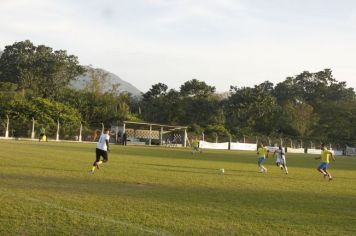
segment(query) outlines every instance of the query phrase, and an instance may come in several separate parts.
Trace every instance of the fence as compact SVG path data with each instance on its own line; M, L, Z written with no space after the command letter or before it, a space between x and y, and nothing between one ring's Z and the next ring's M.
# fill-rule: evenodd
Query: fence
M35 120L26 120L10 119L0 119L0 138L30 139L34 140L39 139L40 129L44 127L47 140L53 140L60 141L58 140L79 141L97 141L101 133L104 128L104 124L100 123L86 124L86 125L79 123L62 123L58 120L57 123L40 123ZM113 130L113 139L115 139L115 133ZM116 140L110 140L114 142Z
M82 142L80 141L97 142L101 133L104 128L110 128L111 131L110 136L110 143L121 143L122 127L116 126L105 126L105 124L97 122L88 124L74 123L62 123L58 120L57 123L41 123L34 120L0 119L0 138L26 139L37 140L39 139L40 129L45 127L45 133L48 141L56 141L65 140ZM130 129L128 127L125 131L127 135L127 140L133 144L147 144L151 134L152 144L160 145L160 135L159 131L153 131L137 129ZM162 144L165 144L169 146L183 146L183 142L184 138L181 132L175 131L163 133L162 137L163 141Z
M205 141L200 141L199 143L199 147L202 148L209 149L230 150L237 150L252 151L256 151L257 149L257 143L236 143L232 142L214 143L209 142ZM320 155L321 153L321 149L307 148L294 148L286 147L286 152L290 153L311 154L315 154ZM342 150L333 150L331 149L335 156L340 156L344 155L344 151ZM274 152L278 147L276 146L267 146L270 152ZM353 151L356 153L356 147Z
M102 131L106 126L102 123L93 123L89 124L73 123L61 123L61 121L48 124L40 123L33 119L32 120L6 119L0 119L0 138L15 138L32 139L34 140L39 138L39 131L42 126L46 129L46 135L48 140L55 140L86 141L93 142L97 141ZM206 143L201 142L202 148L226 149L235 150L251 150L253 145L257 143L262 143L268 146L274 146L281 145L287 147L289 153L302 153L319 154L321 150L316 148L322 144L320 140L290 138L288 137L279 138L264 136L243 136L239 137L233 136L219 136L216 134L205 135L203 132L201 135L194 135ZM163 134L163 144L174 145L172 146L182 143L183 137L178 133L171 133ZM345 150L342 146L337 144L329 144L330 149L335 149L335 154L340 155L345 152L348 155L356 155L356 148L347 147ZM120 142L120 131L116 128L111 127L111 143ZM139 129L134 136L139 136Z
M221 143L226 142L235 143L233 142L240 143L261 143L267 146L277 146L281 145L290 149L290 152L303 153L308 149L318 149L325 140L323 140L319 137L310 138L296 137L275 137L260 135L256 136L248 135L243 135L237 136L233 135L229 136L208 135L203 133L202 135L199 135L200 139L201 140L213 143ZM345 145L337 143L332 143L326 142L329 148L336 150L340 150L345 151Z

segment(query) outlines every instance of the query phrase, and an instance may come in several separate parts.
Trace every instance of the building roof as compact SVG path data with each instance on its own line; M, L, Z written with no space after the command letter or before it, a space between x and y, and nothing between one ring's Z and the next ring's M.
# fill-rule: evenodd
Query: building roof
M162 128L166 130L170 130L186 129L189 127L185 126L176 126L172 125L160 124L144 122L139 122L127 121L122 122L125 124L129 124L135 127L139 127L152 126L152 129L160 129Z

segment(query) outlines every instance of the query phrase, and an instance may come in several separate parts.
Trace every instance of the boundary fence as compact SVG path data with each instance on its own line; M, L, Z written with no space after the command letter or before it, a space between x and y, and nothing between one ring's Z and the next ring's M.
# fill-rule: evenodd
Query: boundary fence
M257 143L245 143L231 142L217 143L213 143L201 140L199 143L199 147L204 149L208 149L229 150L235 150L252 151L256 151L257 149ZM319 155L321 154L321 150L320 149L312 148L297 148L285 147L286 152L289 153L311 154ZM345 155L345 154L344 150L335 150L331 148L329 149L335 154L333 155L340 156ZM278 147L276 146L267 146L270 152L274 152ZM354 151L356 155L356 147Z

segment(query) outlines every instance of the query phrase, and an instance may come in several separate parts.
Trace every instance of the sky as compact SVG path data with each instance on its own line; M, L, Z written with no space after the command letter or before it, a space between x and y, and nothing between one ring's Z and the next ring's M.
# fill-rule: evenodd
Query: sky
M0 51L7 45L28 39L36 45L51 46L54 50L65 49L70 54L76 55L82 65L89 65L102 68L116 74L145 93L154 84L161 82L166 84L169 88L178 89L185 82L194 78L216 87L218 92L228 91L231 85L239 87L256 85L268 80L275 84L281 82L288 76L294 76L304 71L316 72L328 68L332 69L335 78L339 81L346 81L348 86L356 88L356 1L351 0L189 0L0 0Z

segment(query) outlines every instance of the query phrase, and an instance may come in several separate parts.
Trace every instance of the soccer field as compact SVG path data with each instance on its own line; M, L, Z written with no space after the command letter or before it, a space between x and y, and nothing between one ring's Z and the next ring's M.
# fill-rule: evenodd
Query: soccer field
M316 170L319 161L314 160L315 156L287 154L287 162L290 175L286 175L274 165L275 159L270 157L265 163L269 173L258 173L257 158L254 152L218 151L204 150L204 153L192 155L189 149L177 149L154 147L112 146L108 162L94 174L88 173L94 160L95 144L11 141L0 140L0 198L0 235L308 235L356 235L356 158L338 157L336 163L330 165L334 180L330 182L324 179ZM220 168L225 168L225 174L218 173Z

